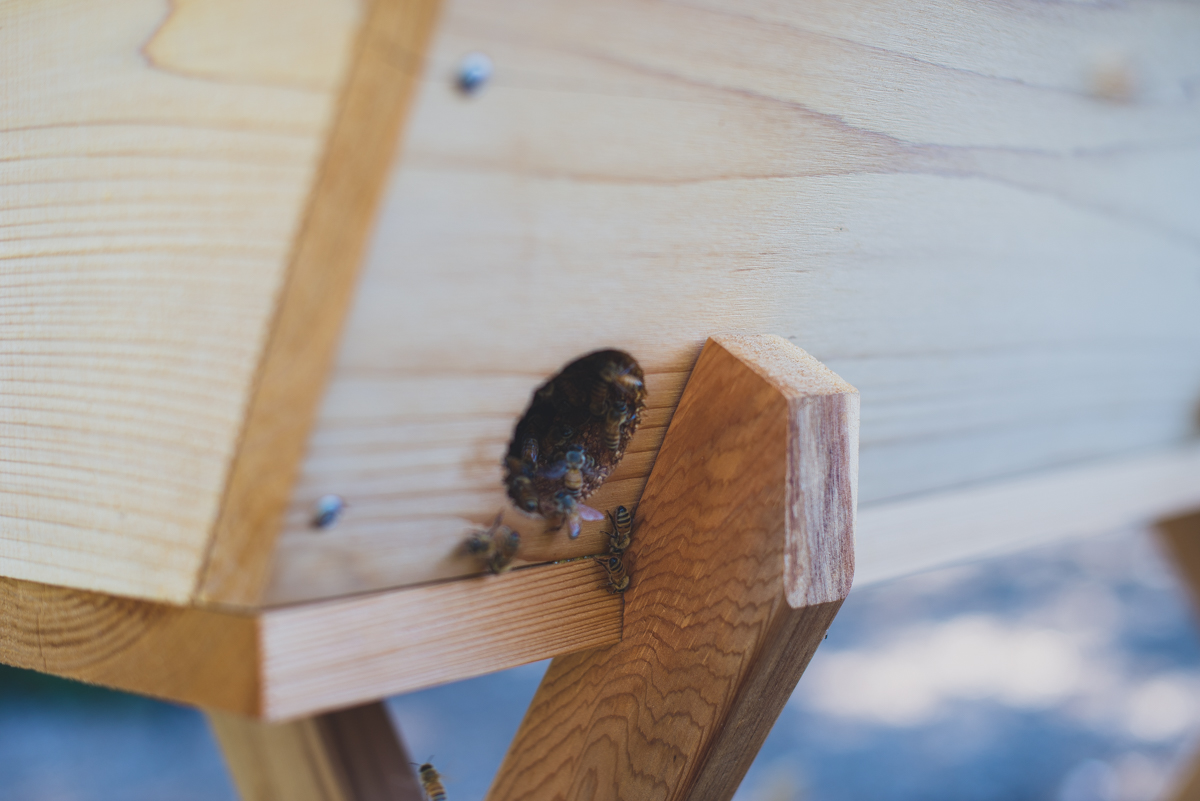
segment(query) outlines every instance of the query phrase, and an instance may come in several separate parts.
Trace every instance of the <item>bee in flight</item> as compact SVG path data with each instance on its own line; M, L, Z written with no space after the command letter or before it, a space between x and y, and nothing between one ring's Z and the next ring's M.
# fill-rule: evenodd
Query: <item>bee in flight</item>
M585 504L580 503L577 498L565 490L555 493L551 507L549 516L558 520L557 526L567 525L570 538L574 539L578 537L581 529L581 520L595 521L604 519L604 514Z
M614 513L611 509L607 514L614 529L610 533L610 553L620 555L630 546L632 529L632 515L626 507L618 506Z
M431 763L427 762L419 766L418 771L423 790L428 801L446 801L447 796L444 788L441 782L439 773L435 770Z
M607 573L611 593L622 593L630 586L630 579L619 556L615 554L610 554L599 558L600 563Z
M465 545L467 552L473 555L486 565L492 573L499 574L507 571L519 548L520 538L517 532L502 524L503 511L501 511L488 529L473 532L468 538Z

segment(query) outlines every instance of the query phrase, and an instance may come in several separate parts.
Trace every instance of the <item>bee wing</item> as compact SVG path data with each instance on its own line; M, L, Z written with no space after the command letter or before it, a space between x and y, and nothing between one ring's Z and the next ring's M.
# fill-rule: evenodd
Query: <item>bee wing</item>
M605 519L604 513L584 504L578 504L578 514L582 519L590 521L601 521Z
M556 463L543 470L539 471L538 474L541 478L556 479L560 478L566 474L568 466L565 460Z

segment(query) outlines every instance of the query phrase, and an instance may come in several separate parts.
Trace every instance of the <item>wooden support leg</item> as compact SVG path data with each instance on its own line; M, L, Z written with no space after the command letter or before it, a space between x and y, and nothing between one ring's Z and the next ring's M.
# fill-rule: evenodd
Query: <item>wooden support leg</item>
M553 660L490 792L490 801L721 800L732 796L850 588L853 569L853 531L857 477L858 392L805 353L779 337L728 337L710 339L699 359L670 426L635 517L634 542L626 557L633 584L625 595L624 630L620 644Z
M1179 573L1188 587L1196 610L1200 614L1200 513L1161 522L1158 527L1159 536ZM1185 773L1176 789L1163 797L1172 801L1200 801L1200 751L1193 756L1191 768Z
M392 725L383 703L379 702L286 723L270 724L226 713L209 712L209 719L243 801L424 801L410 758Z

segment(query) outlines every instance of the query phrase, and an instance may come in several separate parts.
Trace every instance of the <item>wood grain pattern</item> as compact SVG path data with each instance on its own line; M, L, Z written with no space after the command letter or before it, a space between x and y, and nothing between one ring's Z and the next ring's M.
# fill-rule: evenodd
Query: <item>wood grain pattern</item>
M279 720L420 689L618 641L621 635L621 597L609 594L602 569L590 560L534 567L497 576L488 576L360 597L269 610L260 617L262 629L263 717Z
M766 337L708 341L669 428L636 518L633 545L627 555L633 582L627 593L623 636L620 644L553 660L489 794L489 799L729 799L838 610L852 576L853 531L838 530L811 540L809 580L792 593L785 561L793 535L811 534L834 521L853 524L853 462L835 464L855 441L857 407L843 402L854 390L791 344ZM801 496L816 514L804 531L794 533L794 501ZM799 373L808 381L773 380L778 374L763 363L785 364L788 349L792 355L787 380ZM809 427L813 407L829 402L832 424ZM824 469L813 460L794 461L793 454L824 454ZM792 440L816 434L828 438L814 447ZM796 594L806 604L793 609L788 599Z
M534 387L570 360L599 347L632 352L649 372L651 414L628 458L592 504L601 507L637 502L684 382L706 336L720 331L777 332L806 349L862 391L862 499L865 506L1180 444L1193 435L1200 388L1200 216L1200 110L1197 6L1157 1L1046 6L1032 0L990 5L925 0L781 3L765 0L650 5L632 0L447 0L423 85L383 207L334 372L287 517L268 596L278 602L405 584L472 572L454 553L463 533L504 509L500 464L510 431ZM463 53L486 51L497 65L493 81L469 99L452 89L452 73ZM315 535L307 526L314 500L330 491L352 504L338 528ZM533 561L598 551L603 545L595 524L575 543L547 537ZM1113 58L1128 71L1132 89L1119 99L1093 79Z
M0 154L0 448L0 575L138 597L183 602L192 595L219 505L274 305L328 129L360 12L358 0L122 1L98 3L52 0L6 4L0 15Z
M186 608L6 579L0 581L0 662L184 703L271 720L294 718L488 673L551 657L614 643L621 637L621 597L609 593L603 570L590 559L566 564L532 567L495 577L482 577L339 600L248 613L208 608Z
M275 540L351 297L363 249L406 110L411 102L439 0L373 0L313 193L259 372L197 593L202 601L253 606L260 600Z
M261 691L255 666L261 657L256 621L250 616L159 604L11 579L0 579L0 659L3 663L178 702L255 713L260 707Z
M209 713L210 723L224 753L242 801L425 801L409 756L382 702L377 702L288 723L269 724L225 713Z

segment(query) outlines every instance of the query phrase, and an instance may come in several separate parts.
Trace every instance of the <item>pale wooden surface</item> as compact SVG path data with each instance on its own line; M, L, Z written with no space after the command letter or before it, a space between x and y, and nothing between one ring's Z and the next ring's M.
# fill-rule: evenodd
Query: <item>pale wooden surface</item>
M1145 525L1166 517L1200 508L1200 444L1127 457L1095 461L1079 466L923 496L914 499L861 507L857 524L856 587L964 561L983 559L1065 539L1105 533L1128 526Z
M72 2L8 3L0 14L0 50L4 55L0 111L0 293L5 299L0 356L0 575L182 603L194 592L273 310L328 128L360 10L359 0L261 0Z
M273 720L299 717L484 674L551 657L618 642L621 634L622 596L609 594L604 570L592 560L532 567L508 573L251 613L204 608L184 608L0 578L0 662L190 704Z
M264 723L227 713L209 713L209 719L243 801L425 801L410 758L382 701L287 723L275 724Z
M635 521L633 544L625 556L633 583L627 592L623 635L620 644L553 660L488 796L490 800L515 799L730 799L841 604L853 573L853 531L832 529L853 524L854 462L845 458L857 439L857 405L844 403L854 390L798 349L769 337L753 341L710 341L704 349L667 434ZM813 539L800 608L789 605L794 590L785 561L794 537ZM801 390L794 381L775 382L773 370L751 368L763 353L775 365L787 360L785 347L791 351L788 380L801 372L813 383ZM798 498L807 498L800 516L792 512ZM828 404L828 415L812 415L813 407ZM845 577L822 583L823 576Z
M371 0L324 156L267 343L197 593L200 601L253 606L261 596L282 514L290 496L295 475L326 380L385 177L416 85L439 0Z
M284 719L480 675L555 656L617 642L621 635L622 596L609 594L603 569L590 559L399 591L272 610L261 615L264 684L263 717Z
M472 572L476 568L453 554L464 533L504 508L500 464L510 431L534 387L570 360L597 347L623 347L647 368L652 409L624 464L591 503L600 508L636 502L682 385L705 336L720 331L775 332L802 346L863 392L862 499L864 506L1175 444L1194 434L1200 386L1200 216L1200 99L1190 86L1200 67L1200 6L1158 2L1059 5L902 2L727 2L652 5L626 0L448 0L333 374L290 509L267 596L273 602L347 593ZM493 81L469 99L452 89L452 73L463 53L486 51L497 66ZM602 549L595 524L574 544L539 534L536 525L523 528L532 561ZM307 526L315 498L333 491L352 504L338 527L315 535ZM1110 71L1126 62L1129 91L1116 93Z

